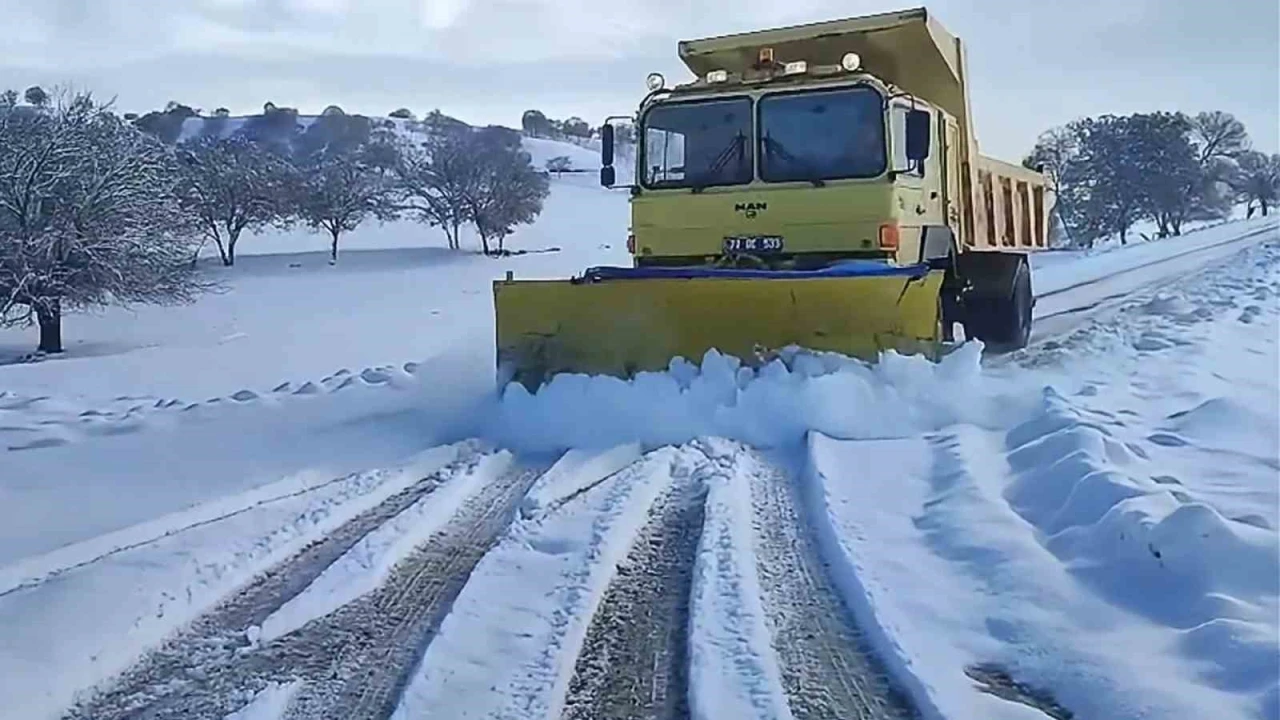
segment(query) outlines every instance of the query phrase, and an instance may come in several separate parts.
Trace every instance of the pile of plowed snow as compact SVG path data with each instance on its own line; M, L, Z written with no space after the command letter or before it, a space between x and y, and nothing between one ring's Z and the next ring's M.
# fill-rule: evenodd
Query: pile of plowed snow
M608 376L559 375L534 394L515 384L506 387L490 430L502 443L528 450L610 446L637 439L654 445L682 443L704 435L740 440L761 448L799 443L809 429L844 438L876 438L908 435L958 422L997 423L1017 412L1016 382L982 371L980 344L965 345L936 364L922 357L888 353L874 366L834 354L791 352L757 369L742 365L737 359L710 350L698 365L677 358L666 372L641 373L628 382Z

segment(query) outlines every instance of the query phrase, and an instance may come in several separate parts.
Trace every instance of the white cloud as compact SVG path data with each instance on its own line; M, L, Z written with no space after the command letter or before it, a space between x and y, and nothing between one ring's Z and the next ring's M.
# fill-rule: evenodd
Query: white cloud
M143 107L178 98L209 106L258 108L266 98L315 110L335 101L356 111L383 112L404 105L422 111L435 107L482 122L517 122L522 108L537 107L562 115L629 111L642 93L643 74L656 69L675 79L685 73L676 53L677 40L901 8L900 0L758 0L627 0L608 2L597 0L0 0L8 37L0 61L0 78L19 86L73 82ZM1275 0L1239 0L1233 17L1214 4L1119 0L1037 3L1024 0L932 0L931 11L968 42L975 111L984 149L1016 159L1045 127L1097 112L1130 112L1174 105L1189 111L1219 107L1242 116L1262 148L1275 150L1279 79Z
M424 27L434 30L442 30L453 26L464 12L468 4L467 0L422 0L420 10L420 19Z

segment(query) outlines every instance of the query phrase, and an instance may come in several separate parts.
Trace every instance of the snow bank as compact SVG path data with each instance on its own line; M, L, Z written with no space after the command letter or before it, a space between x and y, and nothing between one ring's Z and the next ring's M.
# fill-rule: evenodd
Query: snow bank
M327 568L302 592L263 620L258 642L266 643L301 627L313 619L324 616L381 585L398 562L445 525L472 494L510 467L513 457L508 451L485 455L437 480L435 488L388 522L366 535Z
M1194 230L1181 236L1146 242L1137 242L1123 246L1111 246L1088 252L1073 253L1057 251L1044 254L1044 262L1040 261L1041 253L1033 254L1033 287L1037 295L1060 291L1103 276L1134 269L1153 262L1227 243L1247 234L1267 233L1274 235L1280 231L1280 219L1273 217L1259 217L1250 220L1226 223Z
M138 657L268 567L291 556L361 512L371 508L452 460L457 448L439 448L400 468L365 472L291 496L258 505L211 522L180 528L193 518L216 516L226 507L220 501L214 512L199 510L155 522L150 529L168 526L175 529L152 540L60 572L43 582L16 589L0 597L0 703L13 717L32 718L55 717L71 703L75 693L121 672Z
M1058 393L1049 388L1040 413L1009 432L1010 463L1017 474L1007 493L1014 508L1043 534L1045 546L1079 578L1110 601L1160 625L1182 631L1179 653L1199 662L1208 685L1257 696L1259 702L1276 694L1280 676L1280 622L1280 540L1274 531L1224 517L1218 510L1177 490L1176 486L1126 473L1121 468L1140 459L1112 439L1106 425L1096 425ZM1229 403L1213 403L1209 414L1230 428Z
M302 681L295 681L288 683L268 683L267 687L254 696L251 702L243 708L226 716L222 720L279 720L284 717L287 708L292 699L302 688Z
M709 350L699 366L677 359L666 373L642 373L632 380L601 376L559 375L533 395L517 383L508 386L486 432L504 446L529 450L611 446L634 441L655 445L684 443L705 435L739 440L761 448L798 443L810 428L838 437L896 437L966 419L987 422L1011 412L1008 383L997 383L981 370L979 345L971 342L935 364L922 357L887 353L874 365L831 354L794 353L756 370L741 366L736 359Z
M964 669L991 664L1080 717L1136 717L1178 719L1189 717L1250 717L1257 700L1229 685L1210 682L1202 656L1187 656L1185 633L1134 613L1080 580L1081 565L1063 563L1039 542L1040 535L1004 501L1001 491L1015 481L1002 449L1005 433L960 426L923 437L875 441L839 441L815 435L809 447L813 472L806 479L821 548L834 570L838 585L891 672L918 703L926 718L989 720L1041 717L1027 708L1037 702L1029 695L1014 703L978 691ZM1254 652L1228 676L1238 683L1256 679L1262 654Z
M216 397L205 402L138 411L141 427L131 432L85 437L57 446L1 453L0 494L7 499L0 506L0 563L11 563L114 532L226 496L246 492L293 476L314 483L372 467L395 466L432 446L467 438L492 397L493 378L465 353L356 374L343 370L315 384L278 385L278 391L243 400ZM453 381L445 386L421 380L447 374Z
M178 512L172 513L110 533L65 546L50 552L21 559L0 568L0 598L20 589L38 585L64 573L78 569L116 554L153 544L162 539L193 529L219 522L256 509L321 491L332 485L351 484L351 477L330 477L310 472L305 472L241 493L233 494ZM450 462L457 454L457 446L445 446L425 452L413 466L419 469L427 469Z
M697 720L739 719L792 720L763 610L752 537L752 517L749 467L743 467L742 447L714 440L699 444L707 454L707 460L694 475L707 486L705 519L695 562L691 596L689 681L691 717Z
M579 449L572 449L564 453L549 470L540 477L530 489L521 503L521 514L527 519L548 511L590 489L626 467L641 460L641 449L639 443L628 443L604 452L595 452Z
M897 566L910 560L920 575L942 580L941 565L925 553L921 562L913 552L903 557L894 546L911 538L910 518L923 503L922 488L912 482L927 474L930 452L921 437L851 442L846 449L857 451L840 454L841 444L817 431L808 436L808 466L801 495L808 506L816 541L834 582L891 678L909 694L924 720L942 720L946 715L938 708L938 693L958 694L959 678L953 678L940 689L935 686L940 675L918 665L935 660L940 643L919 637L929 629L929 619L940 611L915 598L924 589ZM879 551L886 566L898 569L894 574L879 572L867 562ZM962 666L952 650L946 654L953 668ZM874 503L860 503L863 497L876 498ZM900 595L902 602L887 600ZM959 588L947 588L957 596Z
M476 567L426 652L392 718L399 720L435 715L460 718L519 717L560 717L564 695L593 613L659 496L670 489L677 476L687 477L700 454L686 449L664 448L604 480L592 491L531 520L519 519ZM580 458L586 481L571 484L581 487L592 484L603 459Z

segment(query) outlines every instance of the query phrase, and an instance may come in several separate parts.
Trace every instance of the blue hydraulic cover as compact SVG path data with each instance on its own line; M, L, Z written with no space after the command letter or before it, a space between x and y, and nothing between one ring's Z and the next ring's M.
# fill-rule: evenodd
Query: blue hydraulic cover
M598 266L587 269L576 282L595 282L632 279L694 279L717 278L767 279L802 279L868 277L898 277L918 279L928 274L931 268L926 262L907 266L896 266L872 260L849 260L812 270L778 270L721 268L704 266L631 268L610 266Z

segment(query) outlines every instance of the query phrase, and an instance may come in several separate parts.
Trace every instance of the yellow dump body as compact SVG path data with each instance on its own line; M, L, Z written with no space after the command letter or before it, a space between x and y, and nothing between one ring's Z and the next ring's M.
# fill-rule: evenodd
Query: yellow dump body
M515 379L532 387L555 374L565 372L629 376L635 372L665 370L674 356L681 356L696 363L713 348L751 364L791 345L872 359L884 348L909 352L932 352L937 345L939 270L918 278L888 277L785 279L709 278L681 279L628 279L576 284L568 280L494 282L499 367L514 372Z

